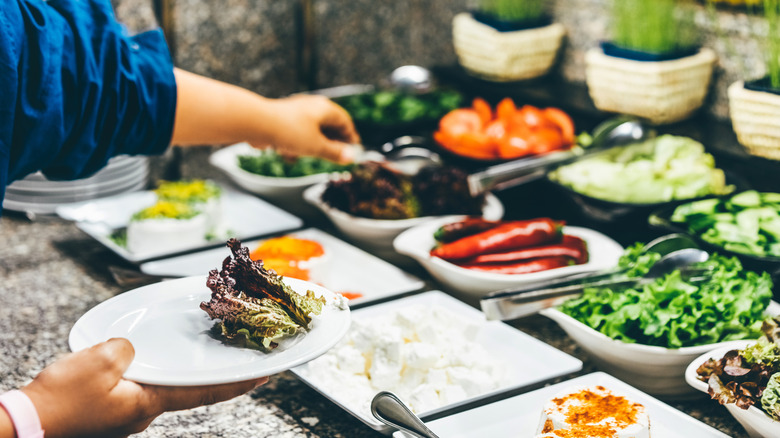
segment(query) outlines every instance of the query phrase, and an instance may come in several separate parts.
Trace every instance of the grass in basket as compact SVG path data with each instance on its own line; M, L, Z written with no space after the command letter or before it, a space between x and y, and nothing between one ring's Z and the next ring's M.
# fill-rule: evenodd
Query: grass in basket
M766 35L762 36L754 31L753 35L757 38L766 38L763 42L765 53L767 74L770 79L770 87L780 90L780 0L756 0L746 3L746 11L750 14L764 17L767 23ZM719 37L723 39L725 46L730 58L738 60L740 69L744 77L749 79L750 71L746 65L743 58L734 46L733 42L725 33L721 27L716 8L717 0L706 0L709 18Z
M653 53L666 53L688 49L699 44L698 33L694 24L694 11L687 0L612 0L612 37L614 43L625 48Z
M546 6L547 0L480 0L478 3L478 9L482 12L502 20L519 22L537 20L546 14Z
M771 88L780 89L780 0L764 0L763 5L764 17L766 18L768 26L767 33L767 67L770 79Z

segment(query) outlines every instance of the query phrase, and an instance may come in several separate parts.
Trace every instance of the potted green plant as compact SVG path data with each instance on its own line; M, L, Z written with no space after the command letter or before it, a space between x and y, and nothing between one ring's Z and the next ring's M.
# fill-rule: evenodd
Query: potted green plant
M611 6L611 40L602 42L599 48L590 49L586 55L586 80L591 98L599 109L638 116L657 124L671 123L687 118L702 105L707 93L716 57L713 50L699 47L696 28L693 22L693 10L686 8L685 1L675 0L613 0Z
M780 161L780 0L763 0L763 7L761 11L766 20L767 30L765 41L767 74L761 78L745 82L740 80L732 84L728 90L730 115L733 127L739 141L751 154Z
M566 29L560 23L553 23L547 9L549 2L545 0L479 0L471 11L458 14L453 18L453 43L460 64L470 73L490 81L513 81L533 78L546 74L554 63Z

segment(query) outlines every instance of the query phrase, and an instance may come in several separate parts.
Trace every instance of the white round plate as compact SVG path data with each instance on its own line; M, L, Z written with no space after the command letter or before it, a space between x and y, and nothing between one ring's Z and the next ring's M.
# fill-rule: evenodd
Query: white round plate
M238 185L252 193L277 199L298 202L304 189L318 183L327 181L329 177L329 172L297 177L274 177L259 175L242 169L238 164L238 157L244 155L262 155L264 152L253 147L247 143L240 143L231 146L219 149L209 157L209 163L220 169Z
M326 296L329 304L324 307L322 314L314 319L312 329L307 333L282 344L270 353L225 344L208 333L214 322L199 306L201 302L210 300L211 291L206 287L206 276L196 276L153 284L129 291L108 300L91 309L78 320L70 332L69 343L71 350L78 351L114 337L129 338L135 349L135 358L123 377L142 383L172 386L209 385L243 381L275 374L307 362L326 352L344 336L350 325L349 308L340 309L333 305L336 295L324 288L315 284L286 277L284 282L297 291L313 290L316 294Z

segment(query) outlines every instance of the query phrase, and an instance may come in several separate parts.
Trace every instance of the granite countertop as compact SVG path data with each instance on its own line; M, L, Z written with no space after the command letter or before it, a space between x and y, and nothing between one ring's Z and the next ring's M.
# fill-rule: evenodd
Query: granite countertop
M77 319L95 305L130 288L117 285L108 270L109 265L123 265L123 260L76 228L73 224L56 218L46 217L31 221L22 215L6 211L0 221L0 238L4 243L0 249L0 275L3 279L0 297L3 302L0 313L0 346L4 354L0 356L1 391L24 385L47 365L69 351L67 341L69 331ZM219 436L294 437L376 437L380 435L298 380L288 371L272 377L269 383L245 395L223 403L182 412L165 413L138 437L214 437ZM597 370L582 350L575 345L555 323L543 317L537 316L513 322L514 326L584 361L583 375ZM670 404L734 437L743 438L748 436L723 407L702 395L694 400ZM523 203L522 195L509 189L500 196L508 206L508 199ZM571 208L565 204L554 203L560 210ZM517 213L511 208L507 208L508 218ZM541 203L538 208L550 208L551 204ZM430 280L430 288L441 288Z

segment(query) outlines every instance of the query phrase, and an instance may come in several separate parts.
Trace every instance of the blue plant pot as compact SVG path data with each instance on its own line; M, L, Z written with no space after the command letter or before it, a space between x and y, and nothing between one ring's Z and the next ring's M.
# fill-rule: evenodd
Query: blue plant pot
M472 17L476 20L495 29L500 32L509 32L537 28L547 26L552 23L551 17L545 15L536 19L519 21L508 20L504 20L494 16L494 15L475 10L471 11Z
M650 52L632 49L627 48L608 41L602 41L600 45L605 55L621 58L646 62L653 62L673 60L682 58L696 54L700 48L695 46L688 48L680 49L670 52L659 53L657 52Z
M780 88L773 88L771 84L771 79L769 76L765 76L765 77L758 79L750 81L746 81L744 85L745 89L755 91L766 92L775 94L780 95Z

